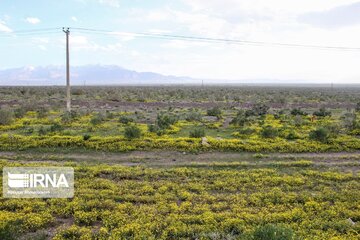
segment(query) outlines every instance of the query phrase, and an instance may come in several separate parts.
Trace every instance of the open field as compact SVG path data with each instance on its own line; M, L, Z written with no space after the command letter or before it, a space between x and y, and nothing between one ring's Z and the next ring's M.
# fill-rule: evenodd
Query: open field
M355 151L360 149L360 126L358 117L360 109L359 91L356 87L335 89L321 88L286 88L236 87L232 88L214 87L201 88L197 87L112 87L93 87L73 89L74 106L71 114L63 111L63 89L58 87L28 88L1 88L2 96L2 119L0 119L0 149L5 150L41 148L52 149L64 148L69 149L88 149L119 152L138 150L151 150L155 149L198 152L211 151L284 152L298 152ZM205 141L200 139L206 137Z
M15 236L17 232L24 239L30 238L35 239L144 239L267 239L255 237L262 231L259 227L268 224L281 229L288 239L358 239L360 215L360 177L359 173L360 159L358 154L339 153L333 156L319 154L281 155L275 154L266 156L218 153L199 155L186 155L171 153L155 154L151 152L137 152L126 154L111 154L104 156L100 153L89 153L56 154L25 152L20 154L8 152L1 155L1 166L59 166L74 166L76 174L76 197L71 200L46 200L2 199L0 207L2 220L0 234L4 240L8 235Z
M0 239L213 239L267 240L314 239L360 239L360 88L224 87L75 87L73 91L73 112L64 112L64 89L59 87L1 87L0 92L0 166L71 166L75 168L75 197L71 199L10 199L0 198Z

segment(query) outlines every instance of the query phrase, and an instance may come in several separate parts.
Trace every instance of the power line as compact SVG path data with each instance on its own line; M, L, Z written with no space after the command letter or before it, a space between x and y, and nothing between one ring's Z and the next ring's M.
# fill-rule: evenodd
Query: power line
M46 29L40 29L21 31L15 31L4 33L0 33L0 38L8 38L23 37L40 35L49 34L58 34L60 33L58 29L54 28L48 28Z
M6 32L0 33L0 36L5 36L6 34L6 36L14 34L21 34L34 33L38 33L52 31L57 31L61 28L43 28L41 29L19 30Z
M301 44L285 43L276 42L254 41L241 40L235 39L213 38L206 37L186 36L182 35L162 34L149 33L131 32L121 32L106 30L97 29L81 28L72 28L84 33L92 33L114 35L132 35L138 37L148 37L153 38L168 39L166 40L172 39L188 41L194 41L212 43L223 43L232 44L249 45L264 46L271 45L269 46L290 47L311 48L320 49L335 50L356 51L360 51L360 47L350 47L336 46L314 45Z
M121 32L117 31L100 29L84 28L70 28L77 31L74 33L79 32L85 34L95 34L116 36L120 35L127 36L125 35L137 37L160 39L165 40L178 40L195 42L199 42L221 44L243 45L262 46L289 47L329 50L352 51L360 51L360 47L331 46L327 45L300 44L294 43L273 42L259 41L254 41L234 39L218 38L203 37L193 36L177 35L169 34L151 33L141 32ZM23 37L39 35L50 34L57 34L61 28L42 28L44 29L39 29L21 30L0 34L0 38L13 37Z

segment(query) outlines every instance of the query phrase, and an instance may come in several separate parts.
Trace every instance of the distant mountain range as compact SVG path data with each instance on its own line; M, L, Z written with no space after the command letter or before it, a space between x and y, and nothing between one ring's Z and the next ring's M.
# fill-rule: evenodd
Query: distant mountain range
M200 84L202 80L195 79L188 77L167 76L151 72L139 72L126 69L119 66L111 65L88 65L84 66L71 67L71 81L72 85L142 85L165 84ZM0 85L65 85L65 67L61 66L47 66L45 67L31 67L15 68L3 70L0 70Z
M308 86L331 87L331 80L327 83L318 83L315 81L306 80L308 81L294 79L290 80L264 79L242 79L237 80L215 79L199 79L188 77L166 75L150 72L139 72L126 69L116 65L87 65L83 66L71 67L71 84L74 85L174 85L201 85L203 80L205 85L256 85L265 86L269 85L290 86L300 86L304 87ZM0 70L0 86L38 86L65 85L65 66L40 66L38 67L25 67ZM354 84L350 85L336 83L336 87L345 86L355 87Z

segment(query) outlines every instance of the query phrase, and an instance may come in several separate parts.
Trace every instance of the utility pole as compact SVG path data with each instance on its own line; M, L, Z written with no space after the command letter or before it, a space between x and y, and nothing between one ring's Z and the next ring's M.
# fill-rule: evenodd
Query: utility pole
M66 107L68 112L71 112L71 97L70 80L70 71L69 54L69 36L70 32L69 28L65 29L64 27L63 30L63 31L66 35L66 96Z

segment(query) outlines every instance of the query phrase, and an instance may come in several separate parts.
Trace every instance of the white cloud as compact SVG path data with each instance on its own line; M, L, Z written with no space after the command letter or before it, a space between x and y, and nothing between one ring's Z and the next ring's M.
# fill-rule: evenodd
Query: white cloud
M12 29L8 27L4 21L0 20L0 32L9 32L7 33L12 32Z
M195 42L179 40L171 40L161 45L163 47L167 48L180 49L184 49L196 47L209 47L213 46L212 44L204 42Z
M168 34L172 32L173 31L162 29L149 29L148 31L149 33L158 34Z
M244 0L240 1L236 0L182 0L183 2L191 7L193 11L200 11L217 12L226 14L239 12L255 13L263 15L272 14L301 14L306 12L315 11L323 11L327 10L344 5L350 4L358 2L358 0L304 0L300 1L278 0Z
M73 16L71 18L72 21L77 22L78 21L77 17Z
M98 51L115 52L119 52L122 48L123 47L121 43L108 44L102 45L90 40L86 37L81 35L73 36L75 35L70 35L70 48L76 51ZM64 40L62 40L63 44L65 44Z
M33 24L37 24L41 22L39 18L33 17L28 17L25 19L28 23Z
M48 44L50 40L48 39L50 38L44 37L33 37L32 40L33 38L34 42L45 44Z
M47 51L47 47L43 45L38 45L39 48L44 51Z
M112 7L119 8L120 6L120 1L118 0L99 0L99 3Z

